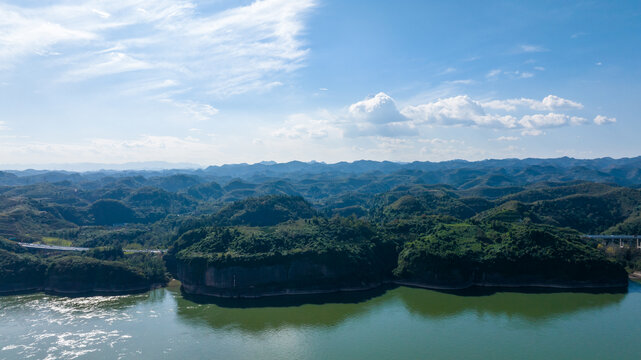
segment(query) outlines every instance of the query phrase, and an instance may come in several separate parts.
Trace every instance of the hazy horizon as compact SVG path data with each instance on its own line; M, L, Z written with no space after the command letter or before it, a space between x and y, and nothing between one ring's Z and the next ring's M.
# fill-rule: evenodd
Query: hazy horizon
M343 163L353 163L361 161L388 162L403 164L408 164L414 162L429 162L438 163L456 161L464 161L472 163L487 161L518 160L534 159L539 160L554 160L562 158L567 158L577 160L589 160L608 159L617 160L641 158L641 155L637 156L621 157L599 157L591 158L569 157L553 157L543 158L533 157L511 158L491 158L476 160L470 160L455 158L446 160L434 161L425 160L405 161L383 160L359 159L351 161L343 161L329 162L313 160L308 161L294 160L279 162L271 160L265 160L256 162L206 164L154 161L111 163L102 163L92 162L36 164L0 164L0 171L23 171L27 170L44 171L61 171L82 172L107 171L152 171L175 170L192 170L205 169L211 166L256 165L260 164L267 165L272 165L285 164L295 162L301 162L309 164L318 163L316 164L332 165Z
M334 162L363 159L401 161L483 160L488 158L631 157L639 155L637 135L640 131L641 47L641 7L639 2L445 2L401 2L317 0L276 0L240 1L218 0L28 1L0 0L0 164L59 164L164 162L202 165L296 160Z

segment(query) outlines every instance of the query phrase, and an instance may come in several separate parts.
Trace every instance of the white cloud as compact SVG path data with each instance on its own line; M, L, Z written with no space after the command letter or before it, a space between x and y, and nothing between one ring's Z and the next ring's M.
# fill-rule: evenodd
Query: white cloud
M449 126L470 126L475 125L489 127L502 127L509 128L514 127L516 123L516 119L509 115L502 115L486 114L481 103L472 99L466 95L459 96L442 99L434 102L415 106L409 106L403 109L402 113L409 118L420 124L433 124Z
M344 134L349 137L370 136L392 137L407 136L416 136L418 132L414 124L404 115L399 111L395 102L390 96L382 92L375 95L350 105L348 109L348 114L344 122L340 125L344 130Z
M523 72L518 70L512 71L504 71L500 69L493 69L486 74L486 78L491 79L497 78L500 75L504 75L512 79L524 79L531 78L535 76L535 74L531 72Z
M541 130L537 129L529 129L521 131L521 135L524 136L538 136L543 135L546 133Z
M511 136L501 136L493 140L500 141L516 141L520 139L519 137Z
M502 70L498 69L494 69L490 71L489 71L486 76L488 78L492 78L497 76L501 74L502 72Z
M304 29L303 18L315 4L315 0L288 1L284 0L260 0L213 14L204 14L194 2L183 0L124 0L118 1L83 0L56 5L23 6L0 5L0 67L19 66L24 58L41 54L59 53L57 61L45 63L51 73L63 74L63 78L76 81L146 69L144 81L172 78L198 93L207 93L217 96L227 96L252 91L264 91L282 84L279 78L284 74L300 68L308 52L299 38Z
M474 119L486 115L480 103L476 102L466 95L459 96L442 99L431 103L422 104L415 106L408 106L402 110L403 114L419 123L437 124L446 125L471 125L475 124Z
M396 104L392 98L383 92L380 92L374 96L352 104L349 108L349 114L354 119L375 124L381 124L397 122L402 122L407 120L398 110Z
M335 125L331 120L325 119L319 119L313 118L305 114L293 114L288 117L283 126L271 132L271 135L275 137L293 139L321 139L329 137L327 136L338 137L342 137L342 130Z
M520 52L529 53L541 52L545 52L549 50L539 45L524 44L519 47Z
M468 79L461 79L457 80L447 81L444 83L448 84L455 85L466 85L473 84L474 82L474 80Z
M520 107L525 107L533 110L542 111L553 111L563 109L583 109L583 104L570 100L559 97L555 95L549 95L539 101L537 100L528 98L512 99L487 101L482 104L484 108L496 110L513 111Z
M617 121L616 118L603 116L604 115L597 115L593 120L595 124L599 125L603 125L615 123Z
M541 102L540 108L532 107L535 110L551 110L567 108L576 109L583 109L583 104L566 99L553 95L547 95Z
M204 104L196 102L190 101L184 101L184 102L168 99L165 101L177 107L182 109L186 116L190 119L197 121L204 121L209 120L220 111L208 104Z
M68 72L63 76L65 80L76 81L96 77L121 73L140 70L145 70L154 68L154 65L138 59L136 59L124 53L116 52L110 52L104 54L94 62L83 64Z
M520 125L527 129L551 128L556 127L560 127L568 124L569 120L569 116L564 114L552 113L542 114L527 115L523 116L519 122Z
M206 164L216 158L224 155L218 145L203 142L191 137L186 137L142 135L138 138L129 140L123 140L99 138L72 144L36 142L6 143L0 143L0 156L7 159L11 159L15 163L69 163L78 162L121 163L126 160L134 162L159 160L171 162L181 162L186 160Z
M349 137L372 136L387 137L391 138L398 137L416 136L419 134L418 129L412 122L397 122L382 124L377 124L362 122L357 122L355 123L349 123L344 125L344 134Z
M375 96L356 103L349 107L349 123L337 125L344 129L347 136L382 136L395 137L419 135L424 128L434 126L475 127L483 127L497 129L521 129L522 135L536 136L544 134L543 129L567 126L576 126L588 123L586 118L569 114L557 112L557 110L578 110L583 108L583 104L553 95L549 95L540 100L526 98L498 100L493 100L482 102L473 99L467 95L462 95L445 98L423 104L406 106L399 111L393 99L384 93L380 93ZM512 140L513 137L501 137L496 140L503 141ZM540 111L549 111L546 113L526 113L531 110ZM504 113L491 112L498 109ZM604 123L600 117L598 123Z
M587 122L589 121L585 118L576 116L572 116L571 118L570 116L570 124L573 125L581 125L589 123Z
M419 137L435 133L435 127L484 127L499 131L511 131L489 140L499 142L514 142L521 139L516 132L523 136L540 136L545 134L544 130L567 126L576 126L588 123L586 118L570 114L551 111L544 113L526 113L538 109L580 109L584 106L576 102L553 95L549 95L540 100L522 98L481 102L466 95L453 96L417 105L407 106L399 110L394 99L382 92L348 106L342 113L333 114L326 111L315 116L300 114L291 115L279 127L265 132L271 136L261 140L265 146L282 148L293 145L330 143L340 146L345 144L345 139L349 138L353 145L350 151L379 156L416 151L425 155L441 158L456 158L455 154L476 157L482 156L478 148L467 146L462 140ZM508 154L519 154L523 149L511 146L501 150ZM501 113L490 112L494 109L504 111Z

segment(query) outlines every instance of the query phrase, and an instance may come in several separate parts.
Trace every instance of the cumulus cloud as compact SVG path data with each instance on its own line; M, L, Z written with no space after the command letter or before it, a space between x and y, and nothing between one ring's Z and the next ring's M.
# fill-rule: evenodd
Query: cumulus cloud
M587 124L588 120L583 117L570 114L552 111L544 113L530 113L534 110L565 109L572 110L583 109L583 104L553 95L549 95L540 100L524 98L516 99L481 101L475 100L467 95L459 95L417 105L409 105L399 110L394 99L385 93L381 92L350 105L342 115L326 116L324 120L300 114L290 116L283 126L271 132L273 137L293 139L317 139L329 137L335 139L343 137L368 137L373 139L392 138L399 139L413 137L426 133L427 129L435 126L448 127L482 127L497 130L520 131L521 136L538 136L546 134L543 130L568 126L577 126ZM496 141L517 141L519 137L511 135L504 135L491 140ZM615 121L603 116L597 116L594 121L600 124ZM438 143L439 139L426 140L416 139L418 143L426 142L432 145L445 145ZM499 109L501 113L491 112Z
M594 119L594 123L598 125L603 125L615 123L617 121L616 118L603 116L604 115L597 115Z
M524 128L531 129L560 127L568 124L569 116L564 114L552 113L546 114L539 114L527 115L523 116L519 122Z
M393 98L382 92L375 95L350 105L348 109L348 115L342 126L345 131L345 135L350 137L367 136L398 137L399 136L413 136L418 134L416 127L408 118L399 111Z
M382 124L398 122L403 122L407 120L407 118L401 114L397 108L395 101L389 96L382 92L380 92L374 96L355 103L349 106L349 114L352 118L369 123L378 124Z
M476 122L472 119L485 115L483 108L480 103L476 102L466 95L459 96L441 99L435 102L423 104L415 106L409 106L403 109L403 113L408 117L413 119L418 122L423 123L439 124L444 125L472 125Z
M486 114L481 103L472 99L466 95L459 96L442 99L434 102L413 106L406 107L401 111L404 115L418 123L443 125L450 126L470 126L475 125L489 127L503 127L510 128L516 126L516 119L509 115L502 115Z

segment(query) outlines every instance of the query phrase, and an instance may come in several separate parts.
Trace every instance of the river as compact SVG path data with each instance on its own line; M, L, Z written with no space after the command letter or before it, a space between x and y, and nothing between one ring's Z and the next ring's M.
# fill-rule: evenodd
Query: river
M0 297L0 359L347 359L640 359L641 352L641 284L631 282L628 292L599 294L575 292L531 293L492 291L481 293L452 294L422 289L399 287L375 292L307 298L215 303L183 297L178 288L157 289L143 294L121 296L68 298L42 294Z

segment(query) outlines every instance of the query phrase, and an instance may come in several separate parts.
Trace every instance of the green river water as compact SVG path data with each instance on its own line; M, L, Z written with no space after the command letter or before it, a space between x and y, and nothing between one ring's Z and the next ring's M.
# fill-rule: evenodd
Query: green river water
M539 293L499 292L452 294L428 290L401 287L369 293L245 302L204 302L200 299L185 299L177 288L158 289L144 294L122 296L69 298L40 294L0 297L0 359L343 359L641 359L641 284L631 282L628 292L598 294L574 292Z

